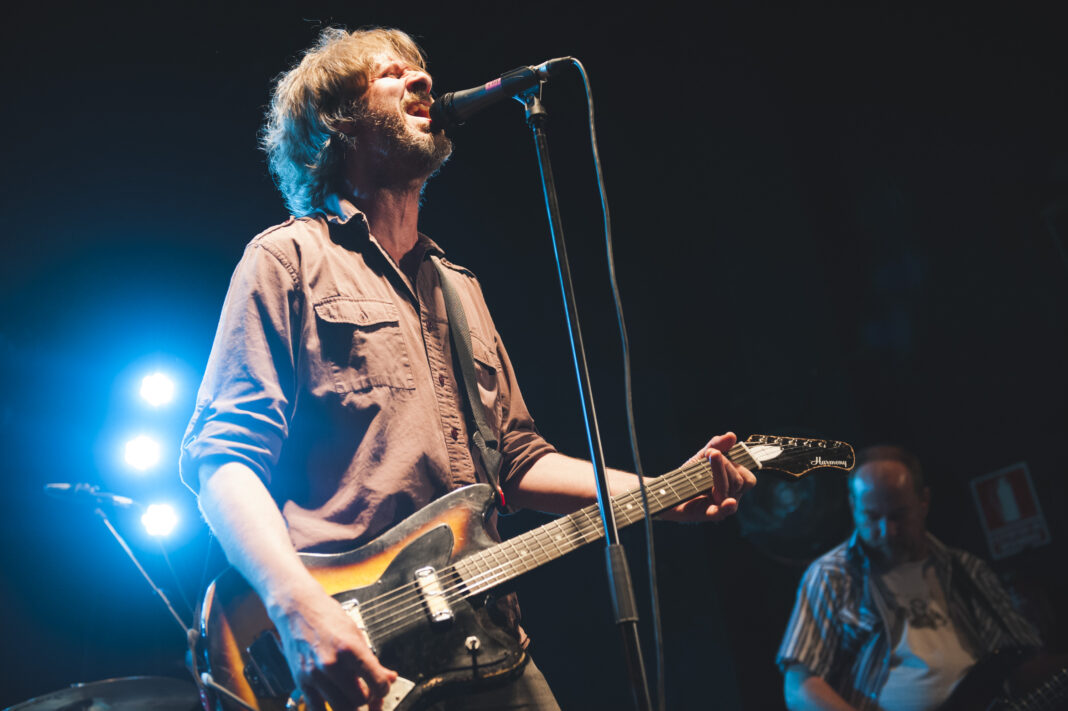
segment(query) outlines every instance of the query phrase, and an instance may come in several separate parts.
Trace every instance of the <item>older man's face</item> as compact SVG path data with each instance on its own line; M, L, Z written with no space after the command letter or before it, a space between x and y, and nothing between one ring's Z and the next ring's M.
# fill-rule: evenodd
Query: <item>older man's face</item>
M925 523L930 498L926 490L921 494L916 491L909 471L903 463L891 460L868 462L856 471L851 481L850 502L858 534L875 563L882 568L891 568L903 562L920 559L926 552L926 532Z

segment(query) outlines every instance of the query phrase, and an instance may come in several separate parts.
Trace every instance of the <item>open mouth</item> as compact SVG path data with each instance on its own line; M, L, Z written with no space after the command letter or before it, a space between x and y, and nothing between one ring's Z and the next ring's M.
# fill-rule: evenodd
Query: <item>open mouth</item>
M429 104L419 102L415 102L406 106L406 112L410 115L426 119L430 119L429 108Z

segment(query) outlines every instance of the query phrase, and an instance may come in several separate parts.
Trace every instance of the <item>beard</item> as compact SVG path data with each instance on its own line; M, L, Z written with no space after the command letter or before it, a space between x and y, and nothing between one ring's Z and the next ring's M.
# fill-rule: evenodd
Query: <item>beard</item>
M363 129L360 133L365 137L359 142L358 151L370 155L379 167L379 176L385 186L397 186L419 181L425 181L434 175L448 159L452 151L452 141L442 132L420 131L409 125L404 116L397 112L379 112L362 105L356 108L353 119Z

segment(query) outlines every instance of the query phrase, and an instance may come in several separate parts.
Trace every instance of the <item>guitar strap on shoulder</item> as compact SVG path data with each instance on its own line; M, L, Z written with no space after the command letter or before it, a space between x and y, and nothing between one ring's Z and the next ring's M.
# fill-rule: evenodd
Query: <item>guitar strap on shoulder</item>
M451 337L464 382L469 415L474 424L470 435L479 453L489 483L495 491L499 508L505 506L504 492L499 483L499 475L503 460L496 438L488 425L483 404L479 394L469 328L460 298L455 288L448 279L447 271L437 255L431 255L430 258L438 273L447 313Z

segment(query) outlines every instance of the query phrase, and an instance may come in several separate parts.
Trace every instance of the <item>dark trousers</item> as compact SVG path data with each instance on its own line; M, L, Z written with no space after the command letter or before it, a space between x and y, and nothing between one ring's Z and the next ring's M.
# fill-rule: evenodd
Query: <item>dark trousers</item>
M550 688L541 672L531 660L518 678L504 686L466 695L434 704L427 711L561 711Z

